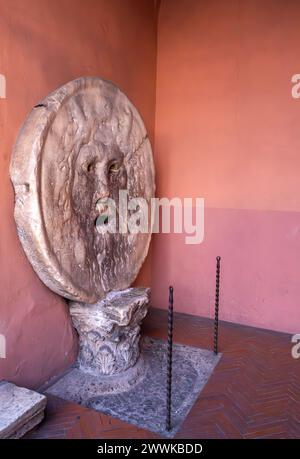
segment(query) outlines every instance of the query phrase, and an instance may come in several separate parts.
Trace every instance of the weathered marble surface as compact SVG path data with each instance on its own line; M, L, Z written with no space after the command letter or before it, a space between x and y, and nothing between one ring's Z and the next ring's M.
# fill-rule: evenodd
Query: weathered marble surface
M46 406L46 398L45 396L31 390L6 382L2 382L0 385L0 438L19 438L38 424L40 423L44 416L44 410Z
M108 391L110 382L105 379L108 377L96 377L78 370L73 370L47 389L47 393L72 401L157 433L164 436L173 437L180 428L189 411L192 407L220 359L222 354L216 355L211 351L178 344L174 344L173 363L172 408L172 432L166 432L166 385L167 353L166 342L149 338L143 338L141 349L141 356L144 361L145 369L144 374L133 382L132 387L128 386L126 390L120 390L112 384Z
M52 290L71 300L92 303L102 299L110 290L121 290L130 286L136 277L147 254L152 232L132 234L118 232L101 234L98 230L95 223L99 215L105 217L107 210L106 200L111 197L119 207L119 189L128 190L128 198L141 197L149 201L154 195L154 168L151 147L144 124L137 110L124 94L112 83L96 77L83 77L66 84L56 90L34 107L21 129L13 153L10 170L15 192L15 217L19 237L29 260L42 281Z
M110 375L119 374L134 366L138 359L140 352L139 346L140 332L140 325L147 313L149 303L150 289L144 288L130 288L125 290L111 292L102 300L92 305L86 305L82 303L70 302L70 312L73 323L79 335L79 345L80 347L78 359L79 368L84 371L96 375Z

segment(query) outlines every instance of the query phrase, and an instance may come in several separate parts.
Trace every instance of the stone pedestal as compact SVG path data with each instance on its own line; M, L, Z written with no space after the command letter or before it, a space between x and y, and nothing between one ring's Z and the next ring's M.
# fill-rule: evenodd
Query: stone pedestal
M70 312L74 326L79 334L79 345L80 347L78 359L79 369L85 372L95 375L115 375L124 372L135 365L139 357L140 351L139 347L140 331L140 325L147 313L149 303L150 289L144 288L130 288L125 290L111 292L102 300L94 304L89 304L74 302L70 302Z

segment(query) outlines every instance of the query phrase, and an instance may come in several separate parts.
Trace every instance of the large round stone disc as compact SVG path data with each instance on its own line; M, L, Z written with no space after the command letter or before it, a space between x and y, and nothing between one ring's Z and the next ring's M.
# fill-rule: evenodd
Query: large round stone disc
M29 260L39 277L50 289L67 298L84 302L93 303L103 298L108 291L127 288L136 277L148 251L151 233L99 233L95 223L99 215L98 203L108 198L114 199L118 210L119 190L127 190L129 200L133 197L143 197L149 202L155 191L153 158L150 143L142 120L136 109L124 94L113 84L97 77L83 77L66 84L55 91L34 107L21 129L14 149L10 170L16 196L15 217L19 237Z

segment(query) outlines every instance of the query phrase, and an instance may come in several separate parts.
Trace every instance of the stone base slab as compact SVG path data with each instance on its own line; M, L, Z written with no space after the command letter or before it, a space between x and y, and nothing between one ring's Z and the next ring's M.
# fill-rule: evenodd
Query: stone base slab
M110 391L108 390L110 382L107 376L96 377L77 369L73 370L47 389L47 393L63 398L112 416L167 437L173 437L179 429L187 415L212 373L222 354L216 356L212 351L178 344L174 344L173 361L172 408L172 428L170 432L166 431L166 387L167 365L167 346L165 341L145 337L142 341L141 358L144 359L145 371L133 383L131 388L129 384L126 390L118 390L113 384Z

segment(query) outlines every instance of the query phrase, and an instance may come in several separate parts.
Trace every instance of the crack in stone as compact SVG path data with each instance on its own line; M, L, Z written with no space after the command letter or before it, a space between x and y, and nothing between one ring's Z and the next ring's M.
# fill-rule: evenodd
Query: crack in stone
M133 150L132 155L134 155L143 145L148 138L148 134L146 134L142 139L138 146Z
M45 107L46 109L47 105L43 103L41 103L36 105L35 104L34 108Z

